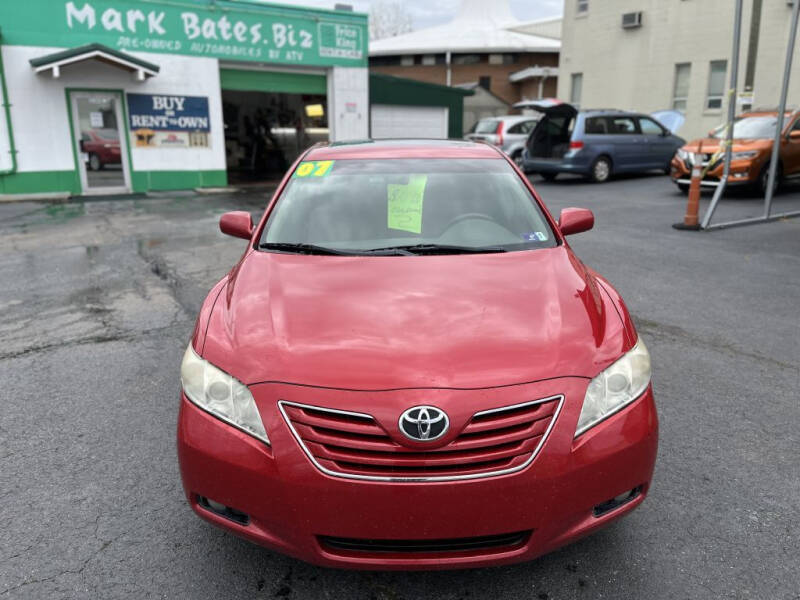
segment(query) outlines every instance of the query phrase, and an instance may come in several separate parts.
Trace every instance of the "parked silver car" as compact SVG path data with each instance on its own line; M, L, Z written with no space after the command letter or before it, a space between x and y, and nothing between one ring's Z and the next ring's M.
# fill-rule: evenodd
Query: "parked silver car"
M518 164L521 164L523 150L529 134L533 130L541 115L504 115L506 116L489 117L481 119L475 124L470 132L464 138L473 141L484 141L498 146Z

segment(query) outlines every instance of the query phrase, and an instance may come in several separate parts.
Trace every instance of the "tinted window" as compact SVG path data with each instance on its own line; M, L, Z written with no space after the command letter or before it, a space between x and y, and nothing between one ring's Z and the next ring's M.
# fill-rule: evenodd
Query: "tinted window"
M495 133L498 127L499 121L495 119L481 119L476 125L474 131L476 133Z
M634 119L630 117L608 117L609 133L616 134L632 134L637 133L637 128Z
M512 126L508 131L508 133L515 134L528 134L532 130L536 123L536 121L523 121L525 122L518 123Z
M664 132L663 128L653 120L646 118L639 118L639 122L642 133L646 135L654 135L661 136Z
M585 134L604 134L608 133L607 123L605 118L601 117L591 117L586 119L585 126Z
M271 213L262 237L262 243L306 243L346 251L371 250L401 245L432 244L478 247L499 246L508 250L523 250L553 246L557 243L538 205L513 169L504 159L386 159L382 160L339 160L320 163L301 163ZM321 168L324 174L315 176Z

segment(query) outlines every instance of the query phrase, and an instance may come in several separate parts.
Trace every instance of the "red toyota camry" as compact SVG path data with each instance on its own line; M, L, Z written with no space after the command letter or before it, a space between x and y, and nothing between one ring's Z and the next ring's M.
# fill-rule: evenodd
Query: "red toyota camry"
M245 253L205 299L182 364L178 448L184 490L192 509L204 519L235 534L306 561L333 567L396 569L476 567L528 560L594 531L636 508L648 494L657 451L657 418L650 381L650 357L615 289L576 257L564 237L593 227L591 211L565 208L556 222L513 162L492 146L467 142L406 140L319 145L304 153L287 174L256 227L245 212L223 214L221 231L249 240Z

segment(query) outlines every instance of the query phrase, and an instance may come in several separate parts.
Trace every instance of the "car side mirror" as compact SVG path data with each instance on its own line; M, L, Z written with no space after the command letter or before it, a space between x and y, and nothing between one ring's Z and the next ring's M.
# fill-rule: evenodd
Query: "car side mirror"
M566 208L561 211L558 222L559 228L563 235L569 235L583 232L592 229L594 222L594 216L591 210L582 208Z
M243 211L232 211L223 214L220 219L219 226L222 233L236 237L250 240L253 230L253 225L252 218L249 212Z

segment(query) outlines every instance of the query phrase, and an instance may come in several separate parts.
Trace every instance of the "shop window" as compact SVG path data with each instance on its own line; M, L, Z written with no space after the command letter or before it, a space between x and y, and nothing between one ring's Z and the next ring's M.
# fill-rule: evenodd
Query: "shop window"
M675 74L673 94L672 108L676 110L686 111L690 83L691 63L681 63L675 65Z
M725 79L727 67L727 60L710 61L708 91L706 101L706 110L718 110L722 108L725 86Z

